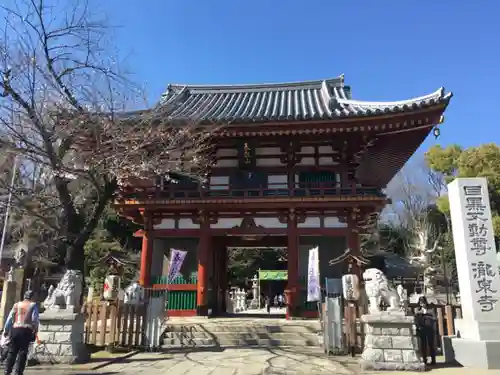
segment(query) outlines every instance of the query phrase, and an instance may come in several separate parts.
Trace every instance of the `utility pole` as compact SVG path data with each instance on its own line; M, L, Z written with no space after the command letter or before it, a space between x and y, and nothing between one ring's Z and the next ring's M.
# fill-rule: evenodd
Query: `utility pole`
M12 176L8 195L4 219L2 235L0 242L0 265L1 265L7 232L8 228L8 224L10 211L12 200L13 191L15 183L15 180L17 172L17 166L18 158L16 155L13 162L12 172Z

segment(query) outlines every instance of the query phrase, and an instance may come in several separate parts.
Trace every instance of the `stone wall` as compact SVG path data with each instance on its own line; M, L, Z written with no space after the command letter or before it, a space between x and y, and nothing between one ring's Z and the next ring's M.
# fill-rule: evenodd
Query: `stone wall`
M364 370L392 370L423 371L425 367L418 354L418 341L414 324L414 318L400 313L382 312L378 314L363 315L361 319L365 325L365 337L364 348L362 356L361 365Z

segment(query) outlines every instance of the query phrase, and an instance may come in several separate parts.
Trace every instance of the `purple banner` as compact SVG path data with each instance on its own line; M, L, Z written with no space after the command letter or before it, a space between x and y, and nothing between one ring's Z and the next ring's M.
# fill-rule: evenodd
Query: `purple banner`
M178 274L179 274L185 258L187 254L187 251L178 250L174 249L171 249L170 260L168 274L168 283L171 283Z

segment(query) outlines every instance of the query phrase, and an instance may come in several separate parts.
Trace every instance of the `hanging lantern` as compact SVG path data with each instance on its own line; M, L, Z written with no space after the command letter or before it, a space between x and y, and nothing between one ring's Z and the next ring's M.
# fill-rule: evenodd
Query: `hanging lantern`
M433 136L434 134L435 139L438 139L440 135L440 130L438 126L434 127L433 132Z
M348 301L356 301L359 299L360 295L359 280L357 275L353 274L347 274L342 276L342 282L343 294L344 298Z
M251 162L251 150L248 144L248 143L245 142L244 145L244 163L246 164L250 164Z

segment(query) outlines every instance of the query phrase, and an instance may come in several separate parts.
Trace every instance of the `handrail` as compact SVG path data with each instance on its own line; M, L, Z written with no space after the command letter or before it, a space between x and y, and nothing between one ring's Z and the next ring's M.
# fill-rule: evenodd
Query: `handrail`
M173 199L196 199L219 198L252 198L275 197L310 197L333 196L368 196L383 197L385 196L380 189L368 187L359 187L352 185L349 187L341 187L335 182L325 182L295 182L291 187L287 187L282 183L271 183L254 187L239 188L226 184L212 184L206 187L198 186L167 185L160 187L153 187L141 189L149 198Z

